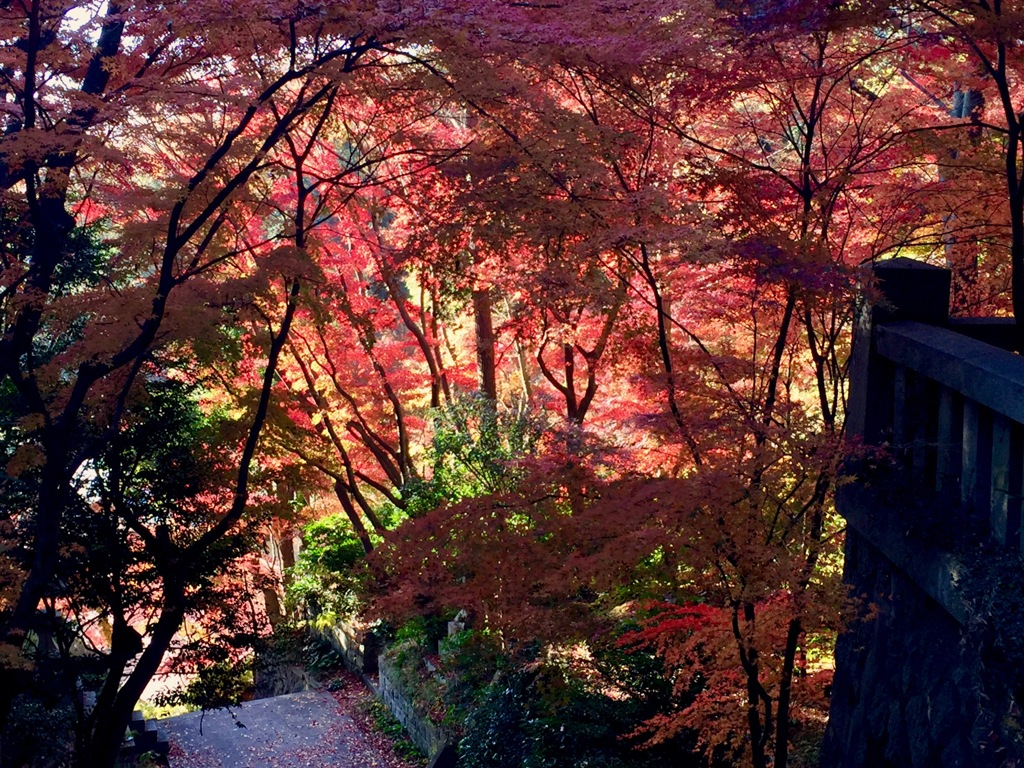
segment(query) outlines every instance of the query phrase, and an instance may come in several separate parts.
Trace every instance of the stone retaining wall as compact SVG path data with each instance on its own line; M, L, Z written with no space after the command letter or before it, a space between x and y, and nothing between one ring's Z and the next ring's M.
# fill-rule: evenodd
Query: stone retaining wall
M349 624L340 621L328 629L316 630L320 637L331 645L343 658L345 663L350 669L359 674L373 673L377 671L378 656L382 648L377 636L371 632L356 628Z
M344 622L339 622L328 629L318 631L319 636L333 647L342 657L347 667L363 677L364 681L387 707L405 730L411 742L431 759L431 766L454 765L455 759L448 732L433 723L426 714L416 708L411 694L402 683L395 664L388 659L378 638L371 632L359 630ZM378 676L375 686L370 676L376 672Z
M437 755L448 742L447 732L437 726L422 712L418 711L409 692L405 690L393 662L382 655L379 659L379 674L378 695L391 711L406 731L411 741L428 756Z
M961 625L955 619L854 529L847 531L846 580L874 606L874 614L856 622L840 637L836 647L837 667L831 699L832 716L822 749L821 765L832 768L951 768L1001 764L988 759L982 747L987 737L980 692L977 650L965 644Z

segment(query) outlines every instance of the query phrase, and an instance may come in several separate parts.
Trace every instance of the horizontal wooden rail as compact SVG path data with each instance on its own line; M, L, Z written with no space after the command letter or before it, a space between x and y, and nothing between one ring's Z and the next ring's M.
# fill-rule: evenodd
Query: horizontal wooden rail
M1018 355L944 328L913 322L880 323L876 328L876 351L880 356L908 368L1016 421L1024 423L1024 358Z
M875 324L873 375L867 399L866 440L871 443L890 442L906 466L909 484L958 499L966 513L986 525L993 540L1008 549L1024 553L1021 524L1024 489L1024 357L941 327L916 322L900 321Z

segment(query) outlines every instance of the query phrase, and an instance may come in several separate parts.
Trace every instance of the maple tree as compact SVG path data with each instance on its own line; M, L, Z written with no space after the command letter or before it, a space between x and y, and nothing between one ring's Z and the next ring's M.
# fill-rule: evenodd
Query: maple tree
M974 303L1010 309L1015 318L1024 317L1024 197L1022 193L1022 174L1020 106L1021 58L1015 36L1020 23L1018 10L1002 3L976 2L931 3L919 2L898 5L906 20L906 35L916 54L910 65L918 87L930 97L932 111L947 118L936 160L950 199L946 222L963 222L972 228L965 244L959 244L955 232L947 236L947 261L956 276L974 293ZM981 200L991 208L988 213L974 206ZM963 290L954 281L954 291ZM1008 263L1001 255L1008 251Z
M3 558L23 568L24 577L3 611L4 647L18 649L27 632L38 627L40 601L62 597L61 577L78 530L91 531L88 547L129 547L123 558L105 563L130 569L106 575L115 593L100 607L113 615L114 631L105 660L107 678L76 754L83 765L114 764L131 710L205 584L212 558L218 568L231 558L251 506L254 460L281 355L305 280L316 272L304 250L306 231L301 208L279 232L264 224L280 207L271 184L284 138L321 119L344 80L383 56L381 40L365 34L364 17L268 4L230 9L217 2L178 8L110 3L102 9L30 1L3 7L4 128L0 175L4 187L3 318L0 372L6 393L17 401L17 417L5 426L5 441L18 444L7 467L8 477L29 481L32 497L29 505L4 504L5 518L19 534ZM255 374L247 405L216 449L233 469L177 523L118 494L149 493L125 472L109 504L94 503L82 478L94 473L112 484L120 473L105 458L146 407L148 382L165 378L199 382L195 367L213 365L223 349L234 349ZM74 226L85 223L103 227L103 263L83 278L73 274ZM156 579L155 613L132 614L132 600L118 593L119 580L137 578L147 567ZM252 317L259 331L232 345L231 326ZM19 685L5 684L2 715L6 716ZM308 192L301 178L293 191L302 203ZM303 151L297 139L289 147L292 157ZM17 679L19 670L7 665L4 676ZM138 557L148 564L138 573L132 570ZM82 515L96 526L75 526Z
M537 385L548 387L576 434L545 457L561 481L535 471L523 492L450 507L403 527L391 540L402 542L385 577L395 606L472 604L503 632L567 641L591 612L590 593L636 579L648 559L686 549L661 575L717 604L701 623L676 622L671 608L646 636L668 658L693 666L704 653L709 693L685 711L651 722L655 739L682 727L720 726L703 740L712 749L726 743L757 765L786 764L794 694L799 679L799 652L812 631L837 627L820 563L834 552L840 525L830 516L829 492L839 478L846 349L856 290L855 266L901 250L934 251L960 238L969 243L992 222L970 204L969 172L950 183L943 130L975 127L978 121L936 126L934 106L910 72L922 50L888 5L835 6L799 1L775 9L761 5L657 7L629 34L635 56L624 63L602 35L583 22L573 31L534 7L496 19L471 13L459 35L493 21L484 36L535 43L568 35L575 45L558 49L480 47L489 68L482 76L480 60L422 61L472 117L479 143L470 146L464 184L451 184L458 223L430 229L431 265L446 264L472 297L481 389L490 400L499 397L496 340L513 333L511 349L533 351L533 376L517 353L523 391L533 403L547 398ZM670 524L650 517L655 502L634 486L626 462L658 476L676 476L672 499L697 517L666 542ZM618 452L593 478L575 477L585 441L625 432L644 449ZM598 555L563 569L566 552L586 551L594 539L613 542ZM510 303L509 323L494 327L493 294L499 290ZM618 474L634 496L646 504L629 505L606 479ZM518 567L497 572L490 563L498 552ZM614 348L621 367L601 363L607 348ZM999 262L984 267L998 290ZM615 526L595 524L604 510ZM590 47L581 29L607 48ZM746 694L741 708L734 687Z
M606 302L620 286L629 295L634 321L622 343L655 371L646 382L667 406L650 424L658 449L641 459L655 476L676 475L671 491L613 465L599 470L605 478L621 475L628 492L599 477L574 481L563 465L557 480L535 473L520 494L459 504L402 528L394 537L394 560L381 562L390 606L474 607L487 623L520 640L533 634L555 643L583 636L580 622L593 616L588 594L614 594L612 583L637 581L646 561L676 553L662 574L684 600L712 600L718 612L700 625L666 621L649 635L667 657L695 664L694 648L716 646L707 694L686 711L652 721L654 739L711 721L721 728L703 741L711 751L727 742L754 765L786 765L800 651L814 632L838 627L819 564L831 558L841 526L830 512L830 490L839 479L846 353L857 279L852 267L903 248L934 246L940 216L921 207L934 178L934 161L916 154L906 136L921 128L919 94L902 70L911 46L887 9L827 10L819 3L796 3L777 10L694 6L668 14L677 46L618 68L573 59L571 52L541 72L527 64L505 79L531 81L504 104L492 104L465 85L470 105L509 137L503 174L510 184L526 183L521 218L503 212L503 228L518 228L524 240L546 234L537 201L571 210L553 218L560 244L587 243L570 257L574 272L614 275L601 291ZM684 526L652 517L661 502L690 517ZM576 330L555 302L551 310L570 339ZM540 290L523 290L535 300L551 301L551 281ZM583 306L586 292L577 285L568 289L569 300ZM524 112L534 121L527 141L519 130ZM543 373L565 395L569 380L552 377L550 367ZM644 493L645 482L672 501ZM701 44L713 38L713 55ZM497 555L503 568L487 567Z
M113 667L139 654L124 685L110 690L111 707L97 711L90 760L111 762L124 720L188 610L186 597L204 554L240 529L250 500L253 464L281 358L305 289L319 279L311 230L330 221L317 217L347 203L354 189L373 187L381 153L362 146L346 149L318 139L344 104L358 125L381 99L404 91L396 62L415 59L397 43L413 22L377 8L284 8L275 3L233 9L220 4L189 4L188 9L112 3L101 9L30 1L3 8L5 122L3 146L4 222L2 377L20 408L6 436L17 445L7 467L10 477L32 480L33 504L4 510L19 530L17 544L4 556L23 565L25 576L4 612L3 639L14 649L37 623L40 600L54 595L74 510L83 503L82 472L95 472L103 452L145 405L145 383L154 376L208 383L195 369L228 364L249 394L233 386L233 400L245 406L237 434L219 447L235 452L236 475L206 507L205 527L172 530L126 504L90 509L156 561L163 591L160 617L145 623L149 643L116 651ZM67 280L71 234L82 223L102 226L106 259L93 280ZM429 13L419 20L423 40L447 25ZM384 229L372 211L362 236ZM385 259L380 266L389 290L396 290ZM444 380L435 369L433 398ZM334 171L317 179L333 156Z
M671 597L675 604L649 609L634 642L661 654L681 687L704 681L698 698L647 723L653 741L690 728L709 753L786 766L792 715L815 696L798 665L812 634L837 628L832 560L840 531L828 501L841 467L846 355L860 264L897 252L940 253L962 276L957 308L1005 303L1001 221L978 194L1000 160L1005 171L1013 295L1019 304L1024 247L1015 45L1002 30L1017 18L997 3L781 3L583 2L577 7L453 0L412 8L392 4L222 3L89 5L27 0L0 8L0 88L3 92L0 389L4 456L0 624L7 677L24 679L14 661L43 604L102 615L113 626L105 689L79 751L109 764L132 706L192 611L226 612L201 596L216 569L238 561L281 494L332 496L364 553L389 541L380 560L388 610L470 605L510 637L564 644L579 638L616 599ZM166 440L179 454L143 451L139 436L159 432L164 397L182 413L219 414L212 432L197 419ZM934 88L951 88L959 110L936 109ZM146 467L175 464L169 488ZM183 472L206 449L217 459ZM81 582L66 578L74 563L84 563ZM155 573L159 591L138 586Z

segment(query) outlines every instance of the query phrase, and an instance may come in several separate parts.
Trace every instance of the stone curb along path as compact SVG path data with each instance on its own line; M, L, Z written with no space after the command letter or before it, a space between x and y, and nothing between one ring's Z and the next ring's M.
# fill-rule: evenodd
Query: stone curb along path
M170 768L304 768L338 766L357 768L391 765L387 758L365 743L355 721L343 711L337 699L327 691L314 690L247 702L231 711L219 710L203 714L196 712L161 720L159 725L168 735L171 745L169 760Z

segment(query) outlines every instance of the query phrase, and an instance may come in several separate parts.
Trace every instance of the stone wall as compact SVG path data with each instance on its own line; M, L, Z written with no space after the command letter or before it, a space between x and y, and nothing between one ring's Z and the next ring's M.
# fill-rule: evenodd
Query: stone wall
M359 674L377 672L377 661L381 648L378 638L371 632L357 628L344 622L339 621L332 627L318 631L319 636L333 647L343 658L347 667Z
M330 628L318 631L319 636L330 644L342 656L347 667L362 676L366 683L389 709L405 730L409 738L423 753L431 758L431 765L454 765L448 734L415 707L412 694L402 683L395 664L388 660L381 643L376 635L343 622L339 622ZM375 686L370 676L374 672L378 675Z
M871 526L862 521L848 528L844 579L860 602L862 617L854 620L838 640L829 725L822 748L821 768L1018 768L1024 765L1024 721L1018 702L1024 700L1024 581L1019 560L979 543L964 548L956 560L943 548L921 543L908 547L909 534L902 534L905 557L895 557L896 546L880 546L882 525ZM951 585L944 590L934 589L938 574L945 572Z
M854 529L848 531L845 580L865 599L865 617L855 622L836 644L837 669L832 692L832 714L822 751L822 766L829 768L956 768L982 765L983 756L974 748L980 741L977 731L984 720L979 696L980 680L976 650L965 645L962 625Z
M424 754L432 756L439 754L449 741L448 736L445 731L437 726L422 712L418 711L413 702L413 698L403 685L395 665L385 656L380 656L379 661L378 695L402 725L411 740Z

